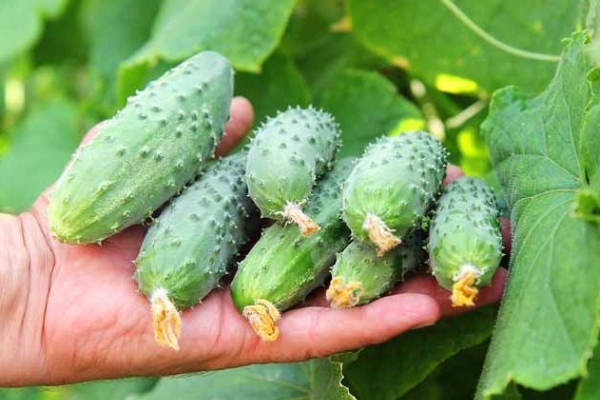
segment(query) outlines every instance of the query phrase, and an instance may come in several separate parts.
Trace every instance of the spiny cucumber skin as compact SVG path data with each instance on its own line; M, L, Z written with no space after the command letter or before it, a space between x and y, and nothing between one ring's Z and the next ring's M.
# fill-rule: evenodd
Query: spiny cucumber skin
M360 282L361 290L358 305L367 304L378 298L387 292L398 282L402 280L407 272L418 269L424 265L427 257L424 248L425 235L420 229L411 234L405 243L380 257L376 253L372 246L360 241L353 242L337 255L336 262L332 268L331 273L332 277L341 277L345 285L351 282Z
M334 261L336 252L340 251L348 244L349 232L340 218L341 206L341 185L349 174L354 160L345 159L337 162L333 168L316 186L305 208L321 226L321 230L309 237L301 236L295 226L275 224L265 229L261 237L238 267L237 272L231 286L232 295L235 306L241 311L248 305L254 305L257 299L269 300L279 311L283 311L301 300L315 288L322 284L328 273L328 269Z
M195 305L217 285L240 248L247 240L252 218L258 218L258 212L247 195L247 190L243 177L245 169L245 154L237 154L212 163L201 179L188 187L164 209L158 218L154 220L144 240L136 265L135 279L138 283L139 291L150 298L155 290L159 288L165 289L170 299L179 310Z
M428 248L430 264L433 273L441 287L451 290L457 275L461 272L461 268L466 265L472 266L481 274L476 282L477 287L489 284L502 258L502 239L500 233L498 218L499 213L493 192L486 183L479 179L472 177L462 177L452 183L445 188L439 200L435 215L430 225Z
M355 167L344 186L343 197L343 219L351 229L354 239L370 242L368 232L363 226L367 215L372 214L379 218L401 239L405 238L414 228L420 225L430 204L439 192L446 167L446 152L439 141L426 132L414 131L395 136L382 137L367 148Z
M215 52L201 52L174 68L129 99L127 105L114 117L101 127L98 136L76 153L70 167L65 171L54 189L49 206L49 219L52 232L58 240L68 243L87 243L98 242L115 233L142 221L167 200L178 192L194 177L202 162L210 158L222 136L225 123L229 116L229 109L233 92L233 72L227 59Z
M250 196L260 209L263 216L282 221L281 211L288 202L299 203L308 199L317 178L329 169L339 144L340 134L336 124L329 114L311 107L306 109L290 108L283 112L278 113L276 117L268 119L258 130L249 148L246 179Z

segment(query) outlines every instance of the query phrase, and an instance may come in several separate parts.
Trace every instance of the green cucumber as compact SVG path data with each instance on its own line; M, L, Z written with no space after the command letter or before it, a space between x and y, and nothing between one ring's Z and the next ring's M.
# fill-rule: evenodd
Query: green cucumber
M297 223L303 235L309 236L320 228L309 216L302 211L301 207L307 200L318 177L325 173L330 167L339 143L340 133L331 115L311 107L307 109L291 108L266 121L257 131L254 139L251 143L249 149L246 180L250 196L260 209L263 216L280 221Z
M390 137L383 137L369 146L354 168L344 187L343 196L343 219L351 229L354 239L369 242L377 248L379 257L396 246L416 228L420 226L431 203L440 190L446 167L446 152L439 141L426 132L416 131Z
M171 70L130 99L125 107L113 118L101 126L99 133L90 143L80 148L54 188L49 207L49 223L53 235L62 242L79 244L97 242L130 226L141 222L192 179L203 162L211 157L223 133L224 125L228 117L233 88L233 72L227 59L215 52L201 52Z
M332 308L341 309L369 303L390 290L395 284L403 279L405 274L424 265L427 258L424 249L425 233L421 230L416 230L406 241L403 245L393 249L378 258L373 247L363 242L354 241L339 254L331 271L332 279L325 296L330 302Z
M307 203L306 210L322 228L310 237L299 235L295 226L275 224L265 229L261 237L241 263L231 285L232 295L235 306L241 311L261 338L268 341L276 340L280 334L277 324L280 313L300 301L317 286L321 285L328 274L328 269L335 259L335 254L347 245L349 238L349 231L340 219L341 205L341 186L349 174L352 167L352 160L346 159L338 161L333 168L317 185Z
M447 186L443 191L430 226L428 248L431 270L441 287L452 291L452 306L473 306L479 287L489 284L502 258L502 239L498 220L499 212L493 192L487 184L479 179L471 177L462 177Z
M247 240L253 218L258 220L258 212L247 195L247 189L243 178L245 170L245 154L239 153L210 164L201 179L189 186L164 209L158 218L153 221L143 242L136 264L135 278L140 292L147 296L152 304L155 338L159 344L178 349L178 338L181 325L179 311L195 305L217 285L240 248Z

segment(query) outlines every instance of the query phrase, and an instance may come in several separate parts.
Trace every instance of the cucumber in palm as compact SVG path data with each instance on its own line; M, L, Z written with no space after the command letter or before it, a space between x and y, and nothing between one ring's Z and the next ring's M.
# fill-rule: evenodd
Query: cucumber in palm
M406 241L403 245L393 249L379 257L373 247L361 241L354 241L339 254L331 271L332 279L325 296L333 308L342 309L368 303L378 298L390 290L394 284L402 280L405 274L424 265L427 258L424 248L425 234L422 230L416 230Z
M340 219L341 205L341 186L349 174L352 167L352 160L346 159L338 161L331 171L318 183L307 204L306 210L322 228L310 237L299 235L295 226L275 224L265 229L262 236L239 266L231 287L234 304L248 320L257 334L264 340L270 341L278 339L279 329L277 325L281 312L300 301L317 286L321 285L328 274L328 269L334 261L336 252L340 251L347 245L349 238L349 231Z
M344 187L343 196L343 219L351 229L354 239L368 242L377 248L379 257L396 246L422 222L431 203L440 190L446 167L446 152L440 142L424 131L416 131L390 137L383 137L369 146L354 168Z
M233 72L228 60L218 53L207 51L193 56L148 85L145 89L129 99L126 106L118 114L101 126L99 133L91 142L79 149L70 166L66 169L53 190L49 206L49 223L53 235L62 242L79 244L97 242L130 226L143 221L194 177L203 162L211 158L222 135L229 112L233 89Z
M236 154L212 163L206 170L202 178L187 188L164 209L158 218L154 220L146 236L136 263L135 279L138 283L139 291L149 297L153 314L155 338L159 344L177 349L181 323L179 311L195 305L218 284L242 244L246 242L253 219L258 219L258 213L247 194L247 189L243 179L245 168L245 154Z
M431 269L440 286L452 291L452 306L473 306L478 292L478 287L489 284L502 258L502 241L498 219L499 213L493 192L486 183L479 179L471 177L462 177L446 187L441 196L430 227L428 249Z
M276 117L268 119L257 131L249 149L246 180L250 196L260 209L263 216L285 222L297 223L303 235L308 236L319 230L319 225L312 219L310 213L302 212L302 205L306 202L317 179L329 169L339 143L340 134L332 117L327 113L311 108L304 109L290 108L284 112L278 113Z

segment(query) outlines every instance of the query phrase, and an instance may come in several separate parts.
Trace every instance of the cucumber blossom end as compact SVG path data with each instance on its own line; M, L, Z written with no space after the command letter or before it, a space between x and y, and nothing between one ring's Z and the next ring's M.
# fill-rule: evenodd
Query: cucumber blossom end
M279 329L277 324L281 317L281 314L273 304L267 300L261 299L257 299L254 305L249 305L243 308L242 314L248 321L257 335L264 341L274 341L278 339L279 335Z
M167 291L163 288L158 288L153 293L151 297L151 306L153 318L154 335L156 342L162 346L171 348L175 350L179 350L179 345L178 341L181 331L181 318L179 312L171 300L169 299Z
M309 236L319 231L321 227L302 211L301 206L302 204L290 202L287 202L281 215L283 216L285 220L298 225L300 232L303 236Z
M343 277L337 276L332 278L330 285L326 292L326 298L330 303L331 308L338 309L344 309L356 306L360 301L363 290L362 283L357 281L348 282L345 285Z
M363 228L368 232L369 239L377 246L377 254L380 258L388 251L401 244L402 240L393 234L393 230L388 227L380 218L373 214L367 214L367 215L363 224Z

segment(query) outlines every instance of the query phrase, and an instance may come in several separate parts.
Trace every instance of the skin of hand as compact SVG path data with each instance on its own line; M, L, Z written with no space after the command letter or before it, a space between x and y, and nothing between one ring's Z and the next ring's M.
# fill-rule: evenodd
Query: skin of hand
M285 313L280 323L281 337L275 342L262 342L233 305L228 287L216 289L197 306L182 313L181 351L160 347L154 340L150 305L147 298L137 292L133 261L137 255L145 233L144 227L134 226L106 240L100 245L66 245L54 240L48 229L46 211L48 200L48 190L36 202L30 211L17 216L0 214L0 313L2 320L0 327L0 386L55 385L88 380L150 375L162 375L227 368L254 363L301 361L386 341L408 330L434 324L438 319L466 311L450 307L449 293L439 288L431 276L417 276L399 286L394 293L368 305L347 310L328 309L322 290L316 293L303 305ZM253 108L245 98L235 98L232 103L231 118L226 127L226 134L217 151L221 155L233 148L249 131L253 117ZM506 278L506 271L500 268L491 286L480 290L477 305L482 306L500 300ZM449 167L447 181L462 175L458 168ZM84 137L83 146L99 131L96 126Z

